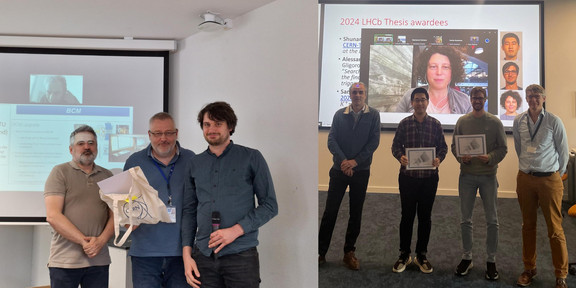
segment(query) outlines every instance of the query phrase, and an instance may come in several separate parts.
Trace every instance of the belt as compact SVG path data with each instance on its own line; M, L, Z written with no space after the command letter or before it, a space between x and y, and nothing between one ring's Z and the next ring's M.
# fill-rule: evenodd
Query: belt
M537 177L548 177L554 174L556 172L528 172L527 174Z

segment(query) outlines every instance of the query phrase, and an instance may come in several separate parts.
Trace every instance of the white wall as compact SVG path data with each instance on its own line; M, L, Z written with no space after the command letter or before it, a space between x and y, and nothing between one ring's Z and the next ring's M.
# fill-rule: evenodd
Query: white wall
M317 281L317 158L317 114L318 72L317 47L318 3L313 0L279 0L235 19L233 29L215 33L199 33L179 43L178 52L171 57L171 103L170 111L177 119L181 144L198 153L204 151L207 146L196 118L198 112L205 104L219 100L228 101L234 109L239 119L238 125L232 139L236 143L258 149L262 152L270 167L279 203L279 215L260 229L259 246L261 265L262 287L317 287Z
M0 287L30 287L30 270L32 266L34 230L32 226L25 226L7 225L5 226L0 226L0 253L1 257L0 282Z

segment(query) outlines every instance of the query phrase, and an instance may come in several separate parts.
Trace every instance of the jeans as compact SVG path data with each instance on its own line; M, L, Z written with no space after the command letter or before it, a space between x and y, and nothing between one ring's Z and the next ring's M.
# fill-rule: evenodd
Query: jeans
M75 269L63 268L49 267L50 283L50 287L55 288L78 288L79 284L83 288L107 288L109 284L109 264L104 266L94 266L82 268L73 268Z
M416 253L419 255L426 255L431 229L431 214L439 180L438 174L425 178L413 178L399 173L399 188L402 207L400 229L400 249L401 253L411 253L411 248L412 234L416 213L418 216L418 237L416 247Z
M473 234L473 227L472 216L477 192L479 193L483 202L487 229L486 238L486 242L487 262L495 263L495 259L497 250L499 233L499 225L497 211L497 194L498 184L496 175L482 175L460 174L459 181L459 193L461 213L461 233L463 248L463 255L461 259L472 260Z
M183 260L181 256L163 257L141 257L131 256L132 268L132 280L134 288L186 288L190 287L187 283L185 278Z
M201 288L258 288L261 281L259 270L259 256L256 248L254 247L239 253L220 256L216 258L212 256L207 257L203 255L196 246L193 250L192 256L196 263L200 273Z
M325 255L329 248L337 217L341 203L347 187L350 186L349 197L349 219L345 238L344 253L351 251L355 251L355 243L360 233L363 207L370 174L370 170L355 171L352 177L347 176L341 171L332 168L329 173L330 179L328 193L324 212L322 218L319 233L319 246L318 251L319 255Z
M568 271L568 257L566 240L562 225L562 218L561 209L563 193L563 184L560 176L558 172L548 177L540 177L529 175L519 170L517 177L517 190L518 200L522 214L522 242L523 260L525 269L527 270L536 268L536 243L537 211L539 206L546 222L549 241L552 255L552 260L555 270L555 274L557 278L566 278Z

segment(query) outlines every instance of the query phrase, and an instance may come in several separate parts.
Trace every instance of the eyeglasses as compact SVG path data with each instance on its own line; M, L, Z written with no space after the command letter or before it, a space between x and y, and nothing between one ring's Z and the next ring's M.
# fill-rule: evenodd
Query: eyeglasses
M362 90L355 90L350 92L352 93L350 94L357 95L355 94L363 95L364 93L364 91Z
M516 74L519 72L516 70L506 70L505 69L504 74Z
M163 136L163 135L168 138L168 137L172 137L176 135L178 131L177 130L175 131L170 131L160 132L156 132L148 131L149 134L156 138L159 138Z
M422 103L428 101L428 99L424 98L415 98L411 101L418 103Z

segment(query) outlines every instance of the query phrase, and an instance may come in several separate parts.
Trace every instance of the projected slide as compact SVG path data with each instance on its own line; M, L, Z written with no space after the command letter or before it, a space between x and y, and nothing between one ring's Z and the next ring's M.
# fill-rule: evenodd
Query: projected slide
M146 148L149 142L147 134L149 118L156 113L164 110L167 82L167 52L99 51L9 48L0 48L0 62L2 66L0 73L0 221L22 221L9 219L42 219L45 215L43 191L46 180L53 166L73 160L69 150L71 132L81 125L89 125L97 132L98 154L95 163L116 173L121 172L125 161L132 153Z
M362 81L367 85L367 101L369 105L379 110L383 127L394 129L399 121L411 113L410 101L405 98L416 87L423 86L436 97L429 102L428 113L441 121L445 129L452 129L458 118L472 109L467 94L475 85L487 88L488 100L485 108L491 113L500 117L507 130L511 128L514 115L526 110L525 101L517 100L525 97L522 87L535 83L541 84L542 59L540 3L509 4L473 4L461 3L453 5L429 4L424 1L407 1L408 4L358 4L354 2L336 4L320 1L320 47L321 61L320 66L319 127L330 127L333 115L337 110L350 104L348 89L353 82Z

